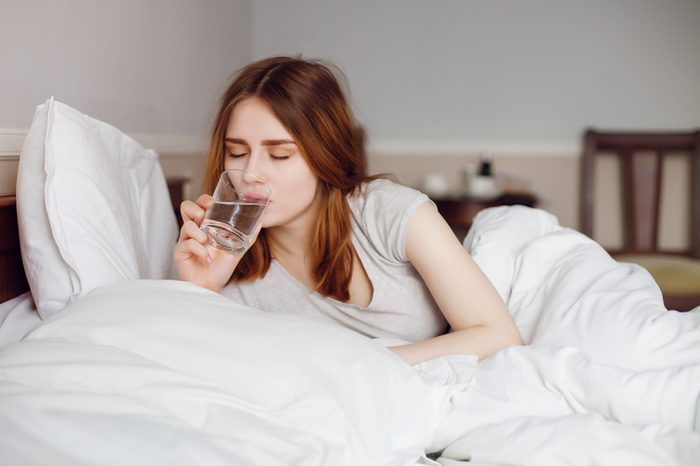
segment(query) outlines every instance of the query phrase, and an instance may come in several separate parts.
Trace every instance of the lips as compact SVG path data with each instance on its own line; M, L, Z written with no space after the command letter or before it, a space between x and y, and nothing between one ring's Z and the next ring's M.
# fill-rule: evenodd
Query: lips
M264 197L253 194L245 194L242 196L242 200L248 202L266 202L268 203L272 201L270 201Z

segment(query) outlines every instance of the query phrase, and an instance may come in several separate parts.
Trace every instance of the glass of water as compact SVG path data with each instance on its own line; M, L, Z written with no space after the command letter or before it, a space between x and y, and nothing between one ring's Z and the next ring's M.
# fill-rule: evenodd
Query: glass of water
M270 200L271 190L270 186L262 182L258 176L251 172L238 169L230 169L222 173L212 196L214 202L207 210L200 228L209 236L209 245L234 254L241 254L249 248L253 241L255 233L261 222L263 214Z

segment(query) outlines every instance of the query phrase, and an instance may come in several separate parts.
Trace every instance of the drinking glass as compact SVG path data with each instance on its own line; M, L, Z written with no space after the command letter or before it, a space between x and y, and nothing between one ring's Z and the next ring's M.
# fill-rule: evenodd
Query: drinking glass
M263 214L270 200L271 190L270 186L262 182L258 176L251 172L238 169L231 169L223 172L220 177L212 196L214 201L206 212L200 228L209 236L209 245L233 254L241 254L249 248L253 241L255 233L261 222Z

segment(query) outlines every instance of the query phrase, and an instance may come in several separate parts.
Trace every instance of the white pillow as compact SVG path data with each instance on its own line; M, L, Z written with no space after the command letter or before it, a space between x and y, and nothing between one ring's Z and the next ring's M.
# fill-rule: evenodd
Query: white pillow
M177 227L164 176L154 151L143 147L114 127L89 117L51 98L38 107L21 153L17 183L17 206L20 241L25 272L40 315L44 319L62 309L69 301L103 284L139 278L168 278L171 270L171 252L177 236Z

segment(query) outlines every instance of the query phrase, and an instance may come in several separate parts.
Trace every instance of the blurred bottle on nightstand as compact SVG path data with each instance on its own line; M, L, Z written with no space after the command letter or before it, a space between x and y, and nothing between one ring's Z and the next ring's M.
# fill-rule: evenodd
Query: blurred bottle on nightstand
M486 152L481 154L479 166L477 171L475 165L471 163L466 166L463 173L463 192L465 196L473 198L484 198L482 199L494 198L500 195L501 191L498 187L495 179L493 175L493 153Z
M481 154L480 163L479 176L488 177L493 177L493 165L492 167L493 160L493 154L489 152L485 152Z

